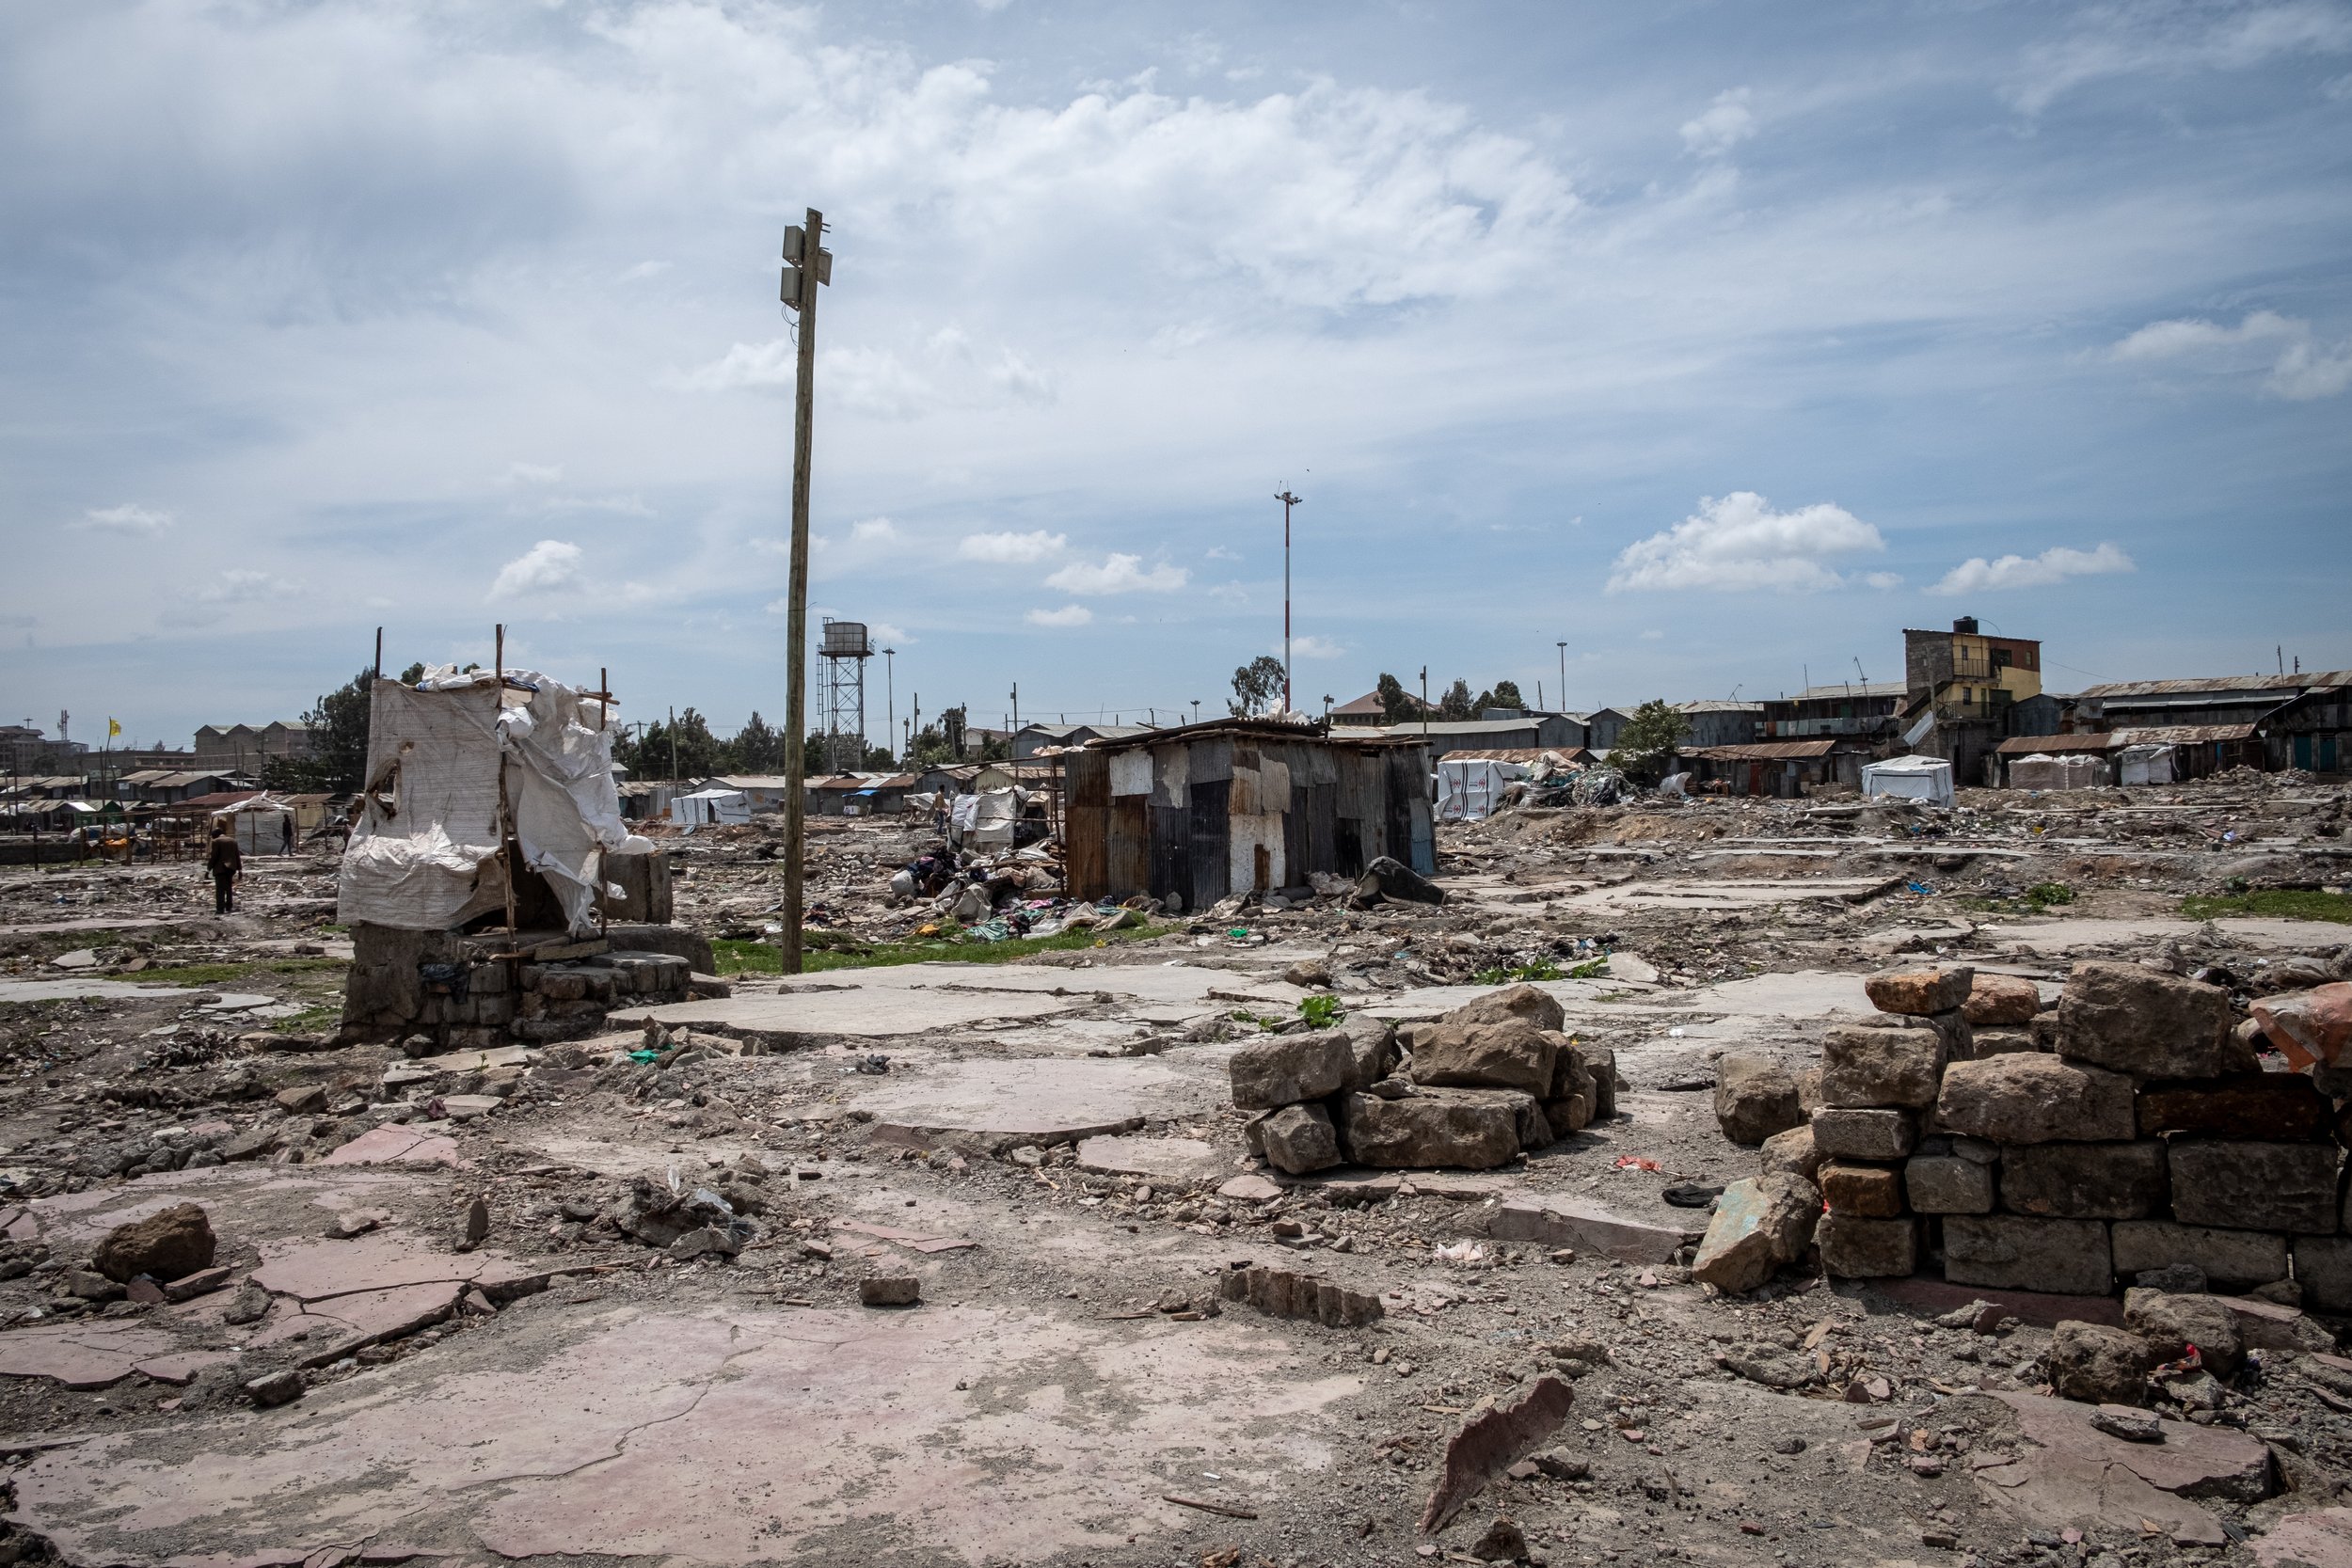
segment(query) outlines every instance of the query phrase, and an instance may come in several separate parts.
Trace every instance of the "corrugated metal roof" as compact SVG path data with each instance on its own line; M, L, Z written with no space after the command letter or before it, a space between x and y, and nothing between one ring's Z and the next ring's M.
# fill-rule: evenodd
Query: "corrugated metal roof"
M1840 744L1836 737L1678 749L1678 755L1719 761L1767 761L1813 759L1828 755Z
M1902 697L1908 692L1906 683L1899 681L1882 681L1835 684L1808 687L1788 701L1828 701L1859 698Z
M2097 752L2135 745L2186 745L2240 742L2253 739L2256 728L2253 724L2138 727L2088 734L2009 737L1994 747L1996 753L2013 756L2038 753Z
M1762 701L1709 700L1694 700L1675 705L1677 710L1685 713L1732 712L1760 714L1763 708Z
M2156 696L2182 696L2208 692L2279 692L2282 701L2311 687L2352 684L2352 670L2284 675L2265 674L2106 683L2085 688L2079 696L2104 699Z
M1591 754L1585 748L1575 745L1550 748L1515 748L1482 750L1457 750L1447 752L1444 761L1486 761L1527 764L1538 762L1547 754L1556 756L1565 761L1572 761Z

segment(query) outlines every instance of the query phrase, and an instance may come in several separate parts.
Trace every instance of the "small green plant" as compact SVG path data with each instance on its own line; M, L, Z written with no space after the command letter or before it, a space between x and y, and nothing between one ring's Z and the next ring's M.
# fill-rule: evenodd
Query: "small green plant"
M1475 984L1496 986L1518 982L1530 982L1556 980L1564 977L1564 973L1558 964L1548 958L1516 966L1494 966L1478 972L1472 976Z
M2075 901L2076 894L2068 884L2056 881L2044 881L2028 888L2024 895L2025 901L2038 912L2051 908L2071 905Z
M1609 977L1609 958L1604 956L1599 958L1576 964L1566 972L1566 977L1573 979L1590 979Z
M2231 916L2278 918L2320 921L2352 925L2352 896L2321 890L2269 890L2219 895L2189 895L2183 900L2182 912L2187 918L2199 921Z
M1303 998L1298 1005L1298 1012L1312 1029L1321 1030L1332 1027L1339 1022L1343 1015L1339 997L1327 994L1316 994Z

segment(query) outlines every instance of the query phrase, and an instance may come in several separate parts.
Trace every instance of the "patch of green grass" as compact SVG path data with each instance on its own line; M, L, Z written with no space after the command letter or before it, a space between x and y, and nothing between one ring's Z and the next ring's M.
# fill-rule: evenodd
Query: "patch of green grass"
M157 983L201 987L217 986L269 975L288 977L332 973L340 974L348 967L347 960L328 958L290 958L150 968L129 977L138 984Z
M340 1024L343 1007L338 1003L316 1003L300 1013L273 1021L269 1027L275 1032L285 1034L309 1034L327 1029Z
M2045 881L2034 885L2016 897L1962 896L1955 901L1965 911L1999 914L2042 914L2053 909L2075 903L2076 894L2069 885L2055 881Z
M1333 1027L1341 1021L1343 1014L1340 999L1336 995L1317 994L1303 998L1298 1005L1299 1015L1306 1020L1311 1028L1319 1030Z
M1026 938L993 942L940 939L917 939L898 942L845 944L837 948L803 946L803 974L848 969L892 966L930 961L998 963L1042 952L1088 950L1165 934L1177 927L1146 925L1109 932L1076 931L1043 939ZM781 950L770 941L720 940L712 943L720 976L744 973L781 974Z
M2352 896L2313 890L2268 890L2219 895L2190 895L2183 899L2182 911L2186 918L2202 920L2233 916L2254 916L2352 924Z

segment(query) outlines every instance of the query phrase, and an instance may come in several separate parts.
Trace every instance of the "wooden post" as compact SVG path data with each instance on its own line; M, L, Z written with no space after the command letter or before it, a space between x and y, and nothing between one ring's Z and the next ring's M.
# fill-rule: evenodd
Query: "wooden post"
M494 752L498 766L500 852L504 874L505 893L504 905L510 958L519 960L516 880L518 869L506 773L506 764L501 738ZM498 736L497 720L503 704L503 625L499 624L494 633L494 736Z
M786 230L782 300L798 317L787 626L787 836L781 940L781 972L789 974L803 972L803 920L804 912L806 675L805 669L816 318L819 286L829 282L831 255L821 247L824 227L820 211L807 209L803 228Z

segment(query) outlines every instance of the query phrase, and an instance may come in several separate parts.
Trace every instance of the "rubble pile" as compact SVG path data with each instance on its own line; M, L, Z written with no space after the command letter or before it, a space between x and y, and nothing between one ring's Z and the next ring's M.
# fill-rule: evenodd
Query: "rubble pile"
M1451 1011L1435 1022L1392 1029L1383 1020L1357 1015L1329 1029L1297 1026L1244 1046L1230 1062L1233 1101L1257 1113L1244 1132L1250 1149L1280 1171L1298 1176L1350 1163L1381 1168L1431 1167L1494 1169L1614 1112L1614 1053L1588 1050L1564 1033L1561 1004L1534 985L1514 985Z

